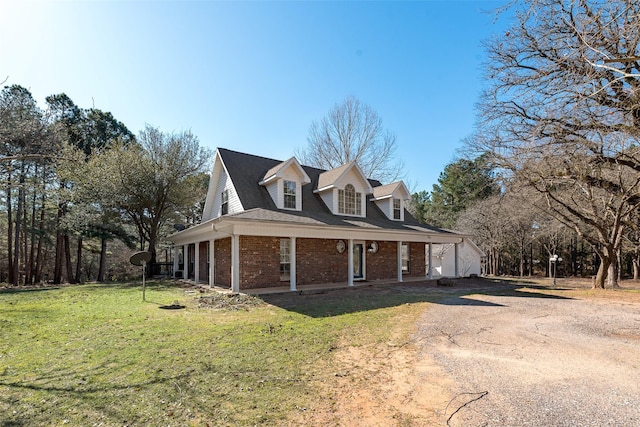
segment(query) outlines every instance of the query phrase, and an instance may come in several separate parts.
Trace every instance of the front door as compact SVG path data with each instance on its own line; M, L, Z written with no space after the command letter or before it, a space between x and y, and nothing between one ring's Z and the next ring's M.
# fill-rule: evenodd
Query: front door
M364 279L364 243L354 243L353 252L353 276L354 280L360 280Z

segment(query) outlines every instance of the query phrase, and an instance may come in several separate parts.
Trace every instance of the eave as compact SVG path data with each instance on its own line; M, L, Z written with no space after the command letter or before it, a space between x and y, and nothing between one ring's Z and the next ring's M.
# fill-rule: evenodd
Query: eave
M227 237L231 235L249 235L253 236L286 237L327 239L342 239L438 243L461 243L469 235L454 233L443 233L422 229L418 226L407 226L411 229L390 229L372 226L367 227L303 224L272 220L268 221L233 217L219 217L169 236L169 240L178 245Z

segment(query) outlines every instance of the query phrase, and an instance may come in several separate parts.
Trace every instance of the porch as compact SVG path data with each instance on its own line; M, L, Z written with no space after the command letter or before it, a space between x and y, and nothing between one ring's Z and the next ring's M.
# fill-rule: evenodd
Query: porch
M362 288L376 286L397 285L423 283L427 287L438 287L436 278L432 279L428 279L424 277L405 277L403 281L399 283L396 279L364 281L357 281L350 285L346 282L315 284L301 285L297 286L296 290L291 290L290 286L269 287L249 289L243 289L238 293L252 295L268 295L284 293L312 294L332 290ZM197 284L192 280L184 280L183 278L182 283L188 283L199 286L204 289L224 293L234 293L230 287L225 287L217 285L211 286L204 284Z

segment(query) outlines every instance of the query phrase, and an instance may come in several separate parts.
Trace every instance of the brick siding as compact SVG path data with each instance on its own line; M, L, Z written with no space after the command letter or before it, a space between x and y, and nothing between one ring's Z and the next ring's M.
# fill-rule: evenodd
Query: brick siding
M348 248L341 254L336 251L336 239L321 239L299 238L296 241L296 255L297 285L348 282ZM239 244L240 256L240 289L246 289L282 286L290 283L280 281L280 237L240 236ZM378 253L365 252L366 280L397 279L397 242L389 241L378 241ZM231 238L226 238L215 241L215 283L222 286L231 286ZM410 243L410 271L406 276L425 276L425 243ZM206 257L206 242L200 246L200 277L205 281L207 276ZM365 246L365 250L372 241L367 241Z
M366 258L366 280L397 279L397 242L383 241L377 241L378 245L378 253L373 253L367 252L365 256ZM366 241L366 248L373 242L371 241Z
M318 239L296 238L297 281L297 285L346 282L348 279L348 254L347 249L341 254L337 252L336 247L337 240L329 239Z
M280 282L280 238L274 237L240 236L239 244L240 256L240 289L260 288L285 285L289 282Z
M227 287L231 287L231 238L223 238L225 239L216 240L214 244L215 270L215 284L220 286Z
M417 277L421 276L424 277L426 273L426 260L425 251L426 245L425 243L411 242L409 250L410 256L410 271L407 276Z
M199 282L208 282L209 273L208 268L208 263L207 252L208 242L199 242Z

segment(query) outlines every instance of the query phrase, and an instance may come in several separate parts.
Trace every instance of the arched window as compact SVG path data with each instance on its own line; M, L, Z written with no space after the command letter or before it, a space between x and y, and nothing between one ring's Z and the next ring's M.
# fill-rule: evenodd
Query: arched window
M355 187L351 184L347 184L344 190L339 190L338 199L339 209L339 213L349 215L361 215L361 193L355 191Z

